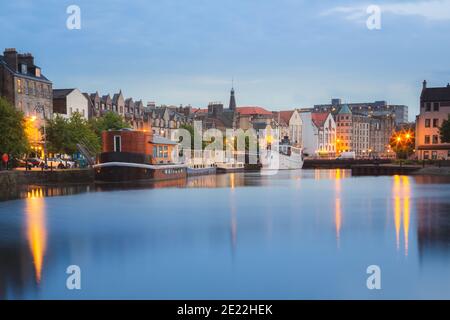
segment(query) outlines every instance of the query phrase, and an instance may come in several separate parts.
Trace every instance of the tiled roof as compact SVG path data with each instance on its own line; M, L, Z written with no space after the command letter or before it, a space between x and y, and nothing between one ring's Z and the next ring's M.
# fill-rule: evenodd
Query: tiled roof
M324 124L326 120L328 117L329 113L311 113L311 119L315 126L319 128L324 126Z
M273 112L276 121L277 120L278 122L278 116L279 118L281 123L283 123L287 125L289 125L290 120L294 112L294 110L290 110L292 111L277 111Z
M263 115L272 116L272 112L269 111L261 107L255 106L242 106L244 107L239 107L237 108L237 112L241 115Z

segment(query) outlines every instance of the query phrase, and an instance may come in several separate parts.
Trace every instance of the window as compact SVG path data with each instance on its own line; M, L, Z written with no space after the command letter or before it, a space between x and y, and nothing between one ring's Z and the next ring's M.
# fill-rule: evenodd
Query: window
M433 105L433 111L439 111L439 102L434 102Z
M158 146L158 158L162 158L163 156L163 147L162 146Z
M164 146L164 158L166 158L167 160L168 156L168 146Z
M425 105L425 111L429 111L427 112L431 111L431 103L429 102L428 101Z
M424 157L423 155L424 160L428 160L429 158L429 151L424 151Z
M425 135L424 142L426 144L430 144L430 136L429 135Z
M439 142L438 135L433 135L432 138L432 143L434 144L438 144Z
M425 119L425 128L429 128L430 126L430 119Z
M158 157L158 150L157 146L153 146L153 157L156 158Z
M432 151L432 160L437 160L437 151Z
M435 128L439 127L439 119L433 119L433 127Z
M114 136L114 152L121 152L121 136Z
M20 93L18 94L22 93L22 83L21 79L17 79L17 93Z

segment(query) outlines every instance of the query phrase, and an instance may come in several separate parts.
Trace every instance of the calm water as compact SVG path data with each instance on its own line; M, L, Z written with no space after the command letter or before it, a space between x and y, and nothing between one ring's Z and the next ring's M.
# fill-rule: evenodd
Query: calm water
M349 171L339 170L296 171L284 172L274 176L260 176L256 174L237 174L201 177L186 181L168 182L150 186L133 186L123 190L105 187L83 186L60 188L31 187L20 192L21 200L0 202L0 299L65 299L96 298L180 299L253 298L257 299L396 298L450 298L450 181L438 178L395 176L391 177L350 177ZM74 264L81 267L81 291L69 291L66 287L66 267ZM373 264L381 266L381 291L369 291L366 286L366 268Z

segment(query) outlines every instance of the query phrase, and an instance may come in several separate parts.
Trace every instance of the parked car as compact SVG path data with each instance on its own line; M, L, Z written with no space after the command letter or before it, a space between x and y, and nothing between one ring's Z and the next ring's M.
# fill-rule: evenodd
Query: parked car
M53 167L51 168L62 169L66 168L64 161L58 158L47 158L47 161L43 160L40 165L40 167L48 168Z
M25 168L27 165L29 170L30 169L32 168L31 162L30 164L28 161L28 163L24 160L23 159L19 159L15 158L14 160L13 158L13 163L14 167L18 167Z
M40 163L41 165L42 160L37 158L29 158L25 160L33 167L39 167Z

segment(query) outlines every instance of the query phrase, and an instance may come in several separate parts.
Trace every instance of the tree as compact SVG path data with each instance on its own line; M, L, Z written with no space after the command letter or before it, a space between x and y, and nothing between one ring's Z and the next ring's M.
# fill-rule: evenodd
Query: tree
M396 154L398 159L406 159L413 154L415 145L414 132L411 130L403 130L394 133L391 137L390 141L390 145L392 149Z
M47 136L48 150L53 153L57 153L72 154L76 153L78 149L77 144L82 144L86 146L91 150L98 152L100 149L100 141L88 122L76 111L68 120L58 115L52 119L47 121L47 126L46 130Z
M25 120L22 112L17 110L4 98L0 97L0 154L6 153L16 157L24 154L28 151L29 145L27 137L25 133Z
M441 142L446 143L450 143L450 115L449 115L447 120L445 120L439 130Z
M110 111L100 117L91 119L89 123L92 129L101 141L101 136L103 131L112 130L118 130L126 128L130 128L130 124L120 115L116 113Z

